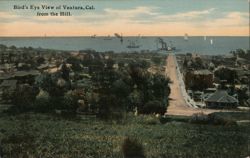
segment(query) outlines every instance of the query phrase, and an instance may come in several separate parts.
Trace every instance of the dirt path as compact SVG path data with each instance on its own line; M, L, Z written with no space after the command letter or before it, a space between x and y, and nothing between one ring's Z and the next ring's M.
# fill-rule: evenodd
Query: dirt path
M165 72L173 83L171 84L170 85L171 91L170 96L169 96L171 100L170 99L169 106L167 112L168 115L181 115L190 116L195 113L202 112L207 114L209 113L221 111L219 110L203 109L199 108L195 108L188 106L182 95L181 89L179 84L179 80L177 75L176 64L174 55L170 53L168 56L166 63L167 61L167 63Z

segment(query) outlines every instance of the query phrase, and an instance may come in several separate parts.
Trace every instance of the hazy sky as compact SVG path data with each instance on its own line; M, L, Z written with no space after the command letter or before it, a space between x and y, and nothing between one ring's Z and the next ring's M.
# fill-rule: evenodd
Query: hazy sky
M222 35L233 36L249 36L249 0L87 0L53 0L53 2L42 0L14 0L10 1L4 0L0 0L0 36L42 36L46 34L48 36L81 36L97 34L98 35L112 35L116 32L126 35L159 35L182 36L187 33L191 36L204 35L208 35L218 36ZM58 12L58 10L41 10L41 4L56 6L62 5L77 6L93 5L96 10L88 11L79 10L75 11L71 11L72 17L63 16L59 17L45 16L46 17L36 16L37 12ZM29 7L32 5L39 6L40 10L35 11L30 9L18 10L13 9L14 5L25 5Z

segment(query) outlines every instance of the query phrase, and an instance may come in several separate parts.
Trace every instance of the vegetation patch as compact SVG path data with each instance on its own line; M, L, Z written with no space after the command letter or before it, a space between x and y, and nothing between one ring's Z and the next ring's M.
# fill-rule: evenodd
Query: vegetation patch
M247 146L250 145L248 141L249 133L249 126L215 126L200 124L191 124L180 120L180 123L177 118L170 116L168 117L171 121L164 124L164 125L159 122L159 119L152 115L151 116L145 115L134 116L128 113L123 124L105 121L86 116L82 117L67 119L66 118L47 114L28 113L9 116L5 114L1 114L0 119L0 139L3 157L43 157L47 158L52 157L94 157L101 158L105 157L122 158L124 155L122 148L127 137L130 141L124 144L135 144L134 147L139 148L141 152L146 158L171 157L203 157L207 158L228 157L246 157L249 153ZM147 123L146 119L151 120L158 121L157 123Z
M199 124L203 124L220 125L228 126L231 125L237 125L236 122L231 119L221 117L221 116L213 114L214 113L206 115L202 113L195 113L197 114L193 114L189 121L191 122L189 123Z
M122 146L122 150L124 157L125 158L145 158L144 151L142 144L139 142L138 141L138 140L127 137L128 138L125 138L123 143Z

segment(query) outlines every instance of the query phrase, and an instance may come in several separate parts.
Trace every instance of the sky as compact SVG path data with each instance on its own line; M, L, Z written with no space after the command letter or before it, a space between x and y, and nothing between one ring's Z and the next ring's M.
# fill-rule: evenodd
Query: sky
M135 36L139 35L148 36L182 36L186 33L190 36L249 36L249 10L250 0L53 0L53 2L44 0L0 0L0 36L86 36L90 36L94 34L98 36L103 36L112 35L116 32L121 33L126 36ZM43 10L40 5L58 6L62 5L73 6L94 6L95 10L70 10L71 16L36 16L37 12L68 12L69 10ZM13 9L15 5L21 6L25 5L30 9L30 5L39 6L40 10L26 9Z

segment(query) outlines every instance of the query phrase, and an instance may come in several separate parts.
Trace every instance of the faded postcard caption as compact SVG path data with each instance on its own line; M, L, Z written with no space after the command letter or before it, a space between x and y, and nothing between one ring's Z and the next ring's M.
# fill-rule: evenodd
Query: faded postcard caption
M64 4L56 5L38 4L34 4L26 5L28 4L24 4L22 5L13 5L13 10L31 11L34 11L34 15L39 16L73 16L75 12L78 12L91 11L95 10L95 6L93 5L88 4L78 5L68 5Z

